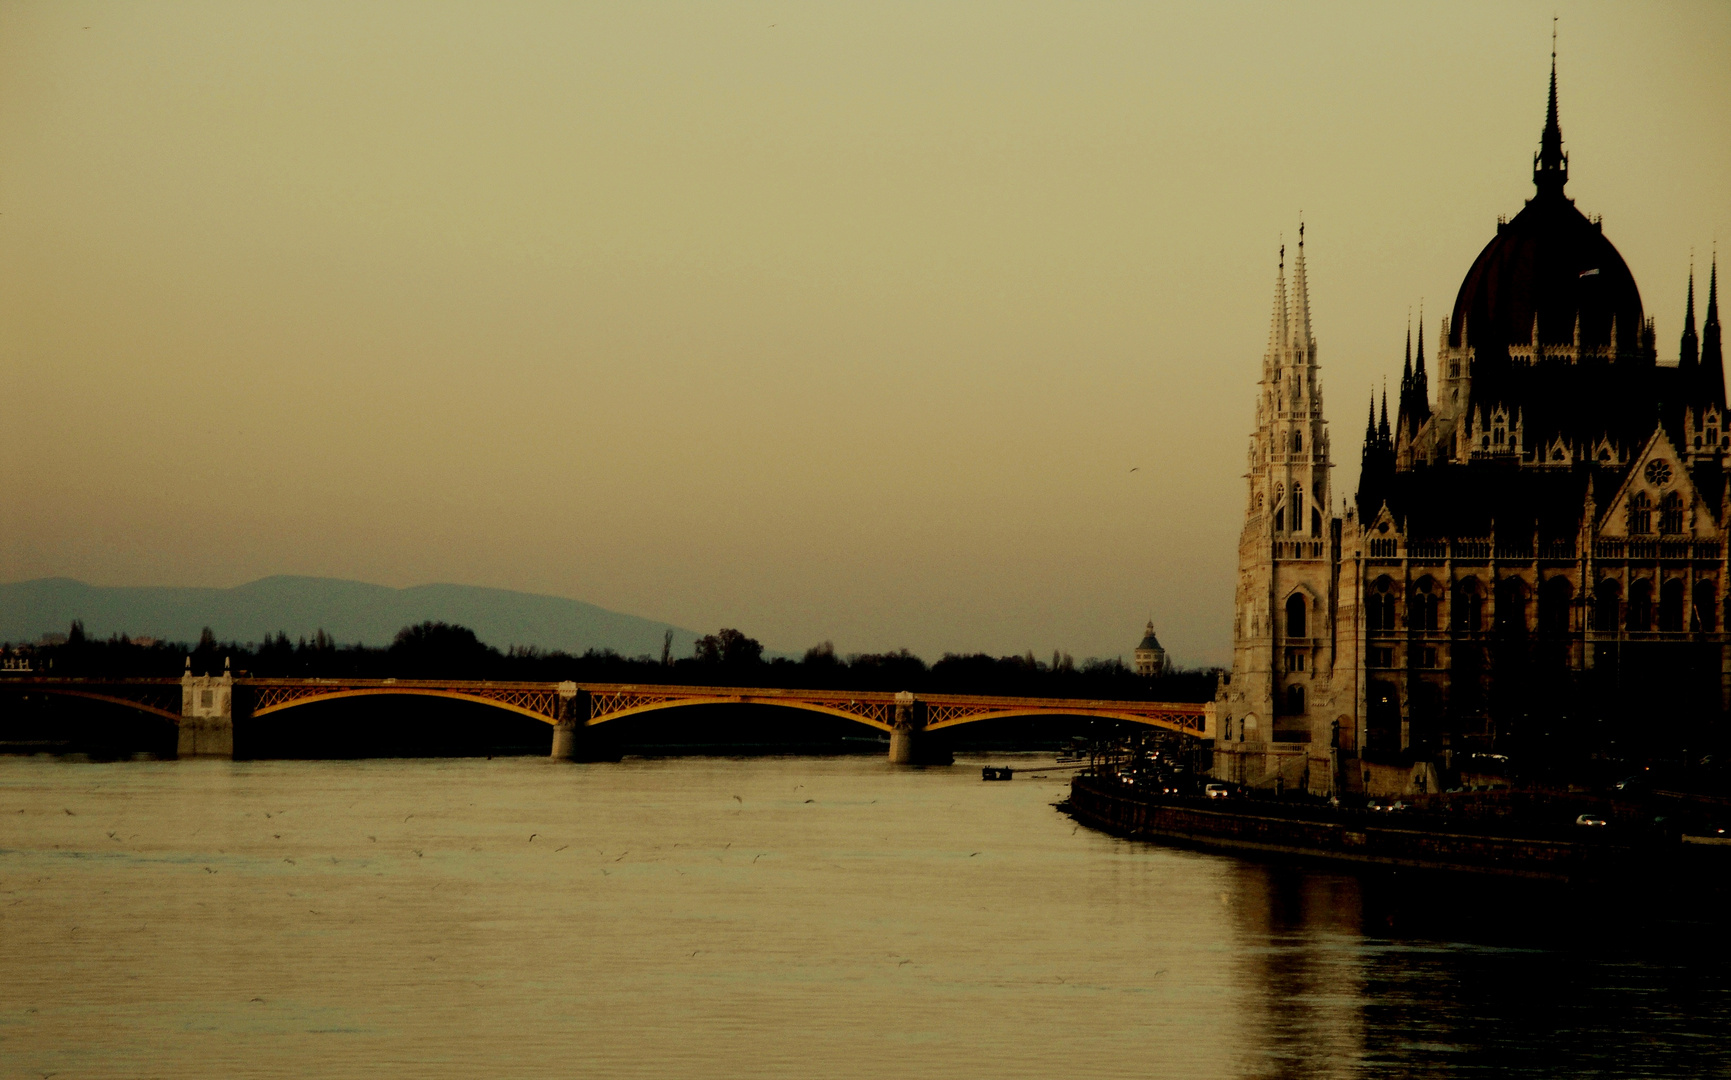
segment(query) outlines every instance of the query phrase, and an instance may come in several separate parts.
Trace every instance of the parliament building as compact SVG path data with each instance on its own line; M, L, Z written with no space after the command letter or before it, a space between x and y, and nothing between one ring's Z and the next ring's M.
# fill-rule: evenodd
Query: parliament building
M1283 248L1248 454L1247 506L1239 546L1232 672L1224 687L1213 771L1228 780L1309 788L1312 792L1422 790L1476 768L1540 769L1573 759L1681 754L1709 745L1731 700L1730 571L1725 533L1731 522L1730 448L1714 264L1698 331L1692 273L1679 352L1662 360L1634 278L1600 225L1569 199L1553 57L1547 117L1533 166L1534 197L1498 229L1467 272L1427 363L1422 316L1416 356L1410 341L1392 421L1386 392L1367 422L1358 490L1339 512L1330 485L1330 446L1308 297L1302 225L1289 279Z

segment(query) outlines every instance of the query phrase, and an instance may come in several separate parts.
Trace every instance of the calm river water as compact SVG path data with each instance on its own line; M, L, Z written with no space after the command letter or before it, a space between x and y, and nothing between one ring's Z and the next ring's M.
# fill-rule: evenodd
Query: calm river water
M1722 928L1649 917L1554 893L1470 887L1306 871L1119 841L1080 828L1050 806L1066 791L1058 779L980 783L977 762L923 771L895 770L876 758L686 758L575 766L541 759L99 763L0 757L0 1072L7 1076L820 1077L1731 1076L1731 971Z

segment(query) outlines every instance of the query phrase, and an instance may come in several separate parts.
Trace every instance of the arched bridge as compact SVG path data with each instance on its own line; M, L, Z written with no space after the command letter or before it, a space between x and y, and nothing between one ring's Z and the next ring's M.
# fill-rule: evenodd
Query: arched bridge
M180 679L131 679L11 677L0 680L0 690L79 697L128 707L177 724L182 756L233 756L233 719L262 717L312 703L365 696L425 696L470 701L540 720L554 727L554 757L573 757L583 731L620 718L689 705L726 704L774 705L840 717L891 733L891 760L916 761L922 735L979 721L1047 715L1101 718L1165 729L1201 738L1214 738L1214 704L970 695L636 684L370 679L286 679L193 675L189 672Z

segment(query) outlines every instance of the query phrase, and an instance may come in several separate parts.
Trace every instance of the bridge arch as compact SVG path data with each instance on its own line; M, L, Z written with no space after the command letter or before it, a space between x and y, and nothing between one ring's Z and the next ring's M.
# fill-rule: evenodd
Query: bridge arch
M432 697L463 701L496 708L534 719L551 726L558 722L556 717L516 703L484 695L453 690L418 687L365 687L335 689L325 692L309 693L286 700L272 702L252 710L247 717L254 719L301 706L357 697L382 696L402 697L409 696Z
M85 699L114 705L161 719L177 726L182 719L179 713L128 698L79 689L61 687L20 686L11 688L22 692Z
M865 713L849 711L845 708L794 699L772 698L748 695L715 695L684 697L629 706L589 720L587 726L592 727L633 716L680 707L733 704L754 705L798 710L828 715L855 722L887 733L893 729L889 722Z

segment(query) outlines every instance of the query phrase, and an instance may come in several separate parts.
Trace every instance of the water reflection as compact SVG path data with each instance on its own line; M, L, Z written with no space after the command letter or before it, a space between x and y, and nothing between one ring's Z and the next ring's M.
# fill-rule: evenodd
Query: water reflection
M1651 900L1590 901L1564 892L1314 872L1115 840L1079 827L1053 810L1061 782L979 783L977 767L907 771L863 758L669 759L583 767L532 759L89 763L0 757L0 1059L19 1072L88 1076L407 1073L419 1076L1042 1076L1302 1077L1435 1075L1698 1076L1723 1067L1731 999L1719 924L1654 911Z

